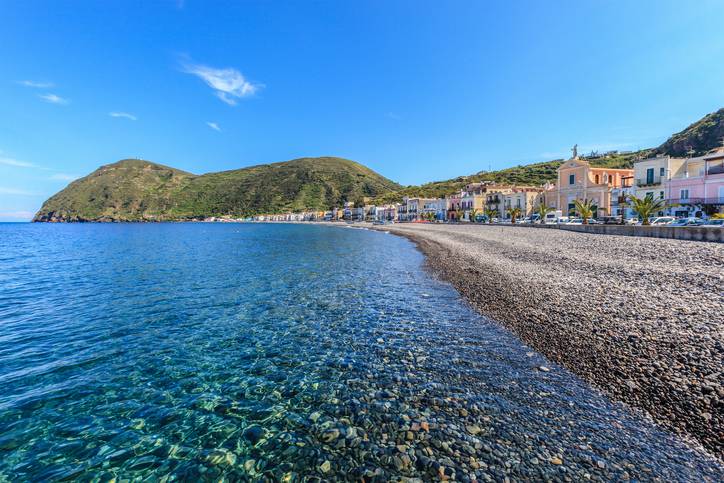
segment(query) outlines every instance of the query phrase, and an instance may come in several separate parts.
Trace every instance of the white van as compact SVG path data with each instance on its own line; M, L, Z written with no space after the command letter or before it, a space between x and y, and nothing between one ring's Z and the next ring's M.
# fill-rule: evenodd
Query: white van
M545 215L544 222L546 224L555 224L559 222L559 221L562 217L562 211L560 210L556 210L558 211L553 211L549 212Z

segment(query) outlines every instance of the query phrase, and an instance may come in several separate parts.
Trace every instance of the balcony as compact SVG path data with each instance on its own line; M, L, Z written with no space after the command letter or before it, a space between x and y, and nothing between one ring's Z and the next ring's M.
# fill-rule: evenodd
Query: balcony
M707 170L706 168L707 175L709 175L724 174L724 164L720 163L719 164L709 165L707 165Z
M650 182L645 179L638 179L637 178L636 183L638 187L643 187L656 186L661 184L661 179L654 179L654 180Z
M698 205L705 204L705 198L681 198L679 199L670 199L666 202L670 204L681 205Z

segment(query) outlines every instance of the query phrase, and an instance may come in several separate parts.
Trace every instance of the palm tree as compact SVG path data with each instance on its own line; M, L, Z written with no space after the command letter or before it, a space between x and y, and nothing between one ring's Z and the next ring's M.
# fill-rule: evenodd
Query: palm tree
M477 221L478 216L481 212L481 210L475 209L473 209L472 212L472 220L470 220L474 222Z
M455 220L456 222L460 222L462 219L463 212L461 209L457 208L456 210L455 208Z
M633 195L628 195L626 204L632 207L632 209L642 221L642 225L649 225L649 217L658 212L664 210L674 205L667 205L664 199L654 199L653 196L648 195L642 198L639 198Z
M540 218L540 222L541 224L545 224L545 218L547 214L551 209L552 208L547 205L546 205L544 200L541 200L536 209L536 211L538 214Z
M585 199L583 200L574 200L574 204L575 210L583 220L582 223L584 224L588 224L588 219L593 217L593 201Z
M521 216L522 212L520 208L518 207L514 207L516 208L509 208L508 213L511 217L511 224L515 224L517 218Z
M493 219L497 214L497 210L490 208L486 208L484 211L485 215L487 218L488 223L491 224L493 223Z

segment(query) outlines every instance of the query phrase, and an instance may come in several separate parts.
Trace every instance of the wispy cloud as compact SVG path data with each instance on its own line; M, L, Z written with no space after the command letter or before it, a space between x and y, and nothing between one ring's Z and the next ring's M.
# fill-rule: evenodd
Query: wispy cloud
M40 98L49 103L60 105L66 105L70 102L69 100L56 95L51 93L47 93L49 94L44 94L37 96Z
M37 165L27 162L5 157L0 157L0 164L10 166L28 168L39 168Z
M108 114L112 117L117 118L125 118L134 121L138 120L136 116L129 113L123 112L111 112Z
M33 192L20 189L10 188L4 187L0 187L0 194L12 195L23 196L38 196L41 194Z
M388 119L397 120L401 120L402 118L401 116L393 112L389 112L384 116L387 117Z
M45 89L54 87L54 84L51 82L46 82L27 80L22 80L17 83L26 87L36 88L40 88Z
M209 122L207 121L206 123L210 128L219 132L221 132L221 129L217 123L213 122Z
M51 180L66 181L72 181L79 178L79 176L71 174L59 173L55 173L57 174L53 174L50 178Z
M190 62L182 62L182 71L194 75L201 79L210 87L214 90L214 94L225 103L233 106L237 104L237 100L242 98L251 96L257 92L262 86L248 81L241 72L233 68L215 68L199 64L195 64Z

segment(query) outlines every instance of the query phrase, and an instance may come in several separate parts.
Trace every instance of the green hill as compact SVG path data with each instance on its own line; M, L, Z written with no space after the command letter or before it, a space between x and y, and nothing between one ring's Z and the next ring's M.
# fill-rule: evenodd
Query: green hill
M205 174L199 176L143 160L125 160L104 166L87 176L73 182L69 186L46 201L33 221L134 221L179 220L225 215L239 216L300 210L325 210L347 201L359 201L364 197L374 197L386 192L399 190L398 185L360 164L343 158L323 157L297 159L292 161L254 166L237 170Z
M724 108L707 115L700 120L692 124L682 131L671 136L669 139L656 149L656 153L667 154L674 156L684 157L690 152L695 156L703 155L708 151L716 147L721 146L724 139Z

